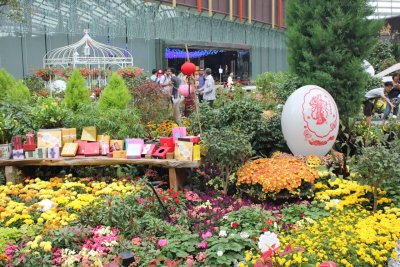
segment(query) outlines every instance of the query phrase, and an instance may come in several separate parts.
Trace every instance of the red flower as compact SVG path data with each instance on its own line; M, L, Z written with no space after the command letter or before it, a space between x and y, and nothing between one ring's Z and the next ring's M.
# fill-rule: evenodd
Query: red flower
M271 219L267 219L266 222L267 225L271 225L272 224L272 220Z
M304 213L301 213L299 216L303 218L305 216Z
M263 229L262 227L262 232L264 232L264 233L268 231L268 229L264 227Z
M231 227L235 229L239 226L238 222L234 221L236 222L232 222L231 225Z
M174 211L174 207L172 206L171 206L168 208L172 211Z

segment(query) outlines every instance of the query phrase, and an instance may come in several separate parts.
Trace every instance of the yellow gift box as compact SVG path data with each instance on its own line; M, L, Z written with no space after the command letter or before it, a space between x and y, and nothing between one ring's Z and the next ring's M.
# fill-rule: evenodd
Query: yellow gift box
M76 139L77 141L76 128L64 128L60 131L62 131L62 143L64 144L69 143L73 143Z
M101 143L102 142L108 144L109 144L110 140L110 136L108 135L97 135L97 142Z
M124 140L110 140L109 147L110 145L110 151L121 150L125 149L124 148Z
M62 143L61 132L61 130L47 130L49 131L44 130L43 131L39 131L37 134L37 139L38 143L37 147L40 148L45 148L58 147L56 146L61 147Z
M201 160L201 152L200 154L201 149L200 145L197 144L193 146L193 161L197 161Z
M78 143L66 143L63 147L61 154L61 156L75 156L77 152L78 148Z
M175 152L174 150L175 155L174 155L176 160L185 160L192 161L193 155L193 143L191 142L180 141L176 141L175 146Z
M127 156L126 150L119 150L111 152L113 153L113 158L126 158Z
M92 126L90 127L84 127L82 131L82 133L81 140L90 141L97 141L97 132L96 127Z

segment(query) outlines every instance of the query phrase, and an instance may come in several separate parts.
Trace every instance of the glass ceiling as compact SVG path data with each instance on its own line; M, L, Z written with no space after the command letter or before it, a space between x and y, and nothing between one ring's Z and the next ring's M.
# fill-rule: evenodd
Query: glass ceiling
M371 17L374 18L386 18L390 17L399 16L400 14L400 0L370 0L370 5L375 8L375 14Z

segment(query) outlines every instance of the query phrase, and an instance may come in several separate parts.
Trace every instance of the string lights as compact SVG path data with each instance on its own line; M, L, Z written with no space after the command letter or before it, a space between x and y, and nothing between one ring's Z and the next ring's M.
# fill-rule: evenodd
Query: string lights
M200 58L205 57L210 55L214 55L225 52L223 51L225 50L215 50L203 49L201 50L189 51L189 57L192 58ZM166 48L165 53L165 58L167 59L186 58L187 56L186 51L183 49L178 49Z

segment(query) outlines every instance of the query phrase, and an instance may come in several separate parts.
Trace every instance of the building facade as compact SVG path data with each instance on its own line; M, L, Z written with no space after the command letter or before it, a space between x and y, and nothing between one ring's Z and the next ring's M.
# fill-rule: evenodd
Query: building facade
M3 17L0 25L0 68L5 68L16 77L21 78L32 73L34 69L42 67L43 56L50 50L74 43L82 38L84 29L89 29L91 37L97 41L127 49L133 55L134 65L149 71L169 66L178 67L184 62L186 53L185 46L187 44L191 60L198 66L212 68L215 74L219 74L219 68L223 69L223 74L234 72L238 79L251 80L264 71L287 71L287 50L284 38L285 22L284 15L285 0L167 0L163 1L125 0L23 0L25 14L23 22L15 22Z

